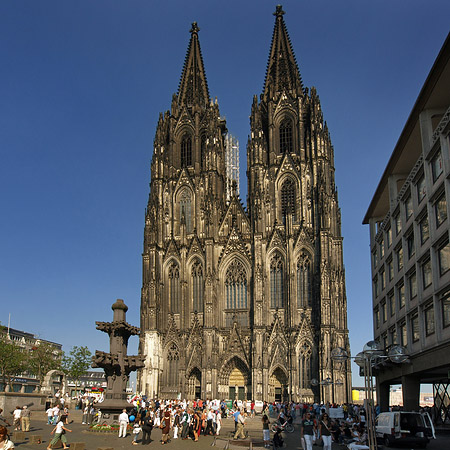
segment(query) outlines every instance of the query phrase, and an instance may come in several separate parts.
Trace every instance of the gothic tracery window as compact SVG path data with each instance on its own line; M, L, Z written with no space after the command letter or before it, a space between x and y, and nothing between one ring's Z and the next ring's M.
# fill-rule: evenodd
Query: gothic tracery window
M183 135L181 142L181 166L182 168L191 166L192 164L192 142L191 135L187 133Z
M311 387L310 382L311 384L311 372L312 372L311 368L312 364L311 351L311 347L304 343L300 350L299 361L299 384L301 389L307 389Z
M312 274L311 261L308 255L302 254L298 260L297 265L297 307L301 308L313 305L312 304Z
M284 119L281 123L279 128L280 148L280 153L282 154L287 153L291 153L293 150L293 142L292 121L289 119Z
M243 309L247 308L247 276L246 271L242 263L238 260L234 259L229 266L226 272L225 280L226 294L226 305L227 309Z
M284 267L281 255L277 252L272 258L270 264L270 288L271 308L284 308Z
M180 197L180 223L184 221L186 228L186 233L192 233L192 224L191 201L191 196L189 190L185 189L182 193Z
M281 190L281 210L283 221L285 221L288 214L290 214L293 216L293 220L295 223L295 209L296 193L295 184L292 178L287 178L283 183Z
M166 385L169 386L174 387L178 386L178 380L179 364L180 356L178 347L175 343L171 343L167 350L166 358L167 366L167 370L165 374L166 381Z
M169 296L169 309L171 313L181 313L180 284L180 278L179 267L176 262L172 262L169 267L168 271L169 291L168 290Z
M191 273L193 292L193 310L197 312L203 312L203 270L201 262L199 260L195 260L194 264L193 262Z

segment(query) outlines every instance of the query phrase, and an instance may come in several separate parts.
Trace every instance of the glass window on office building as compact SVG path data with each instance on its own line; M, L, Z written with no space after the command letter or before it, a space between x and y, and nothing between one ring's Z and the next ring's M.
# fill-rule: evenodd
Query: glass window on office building
M381 304L381 319L384 324L387 320L387 307L386 302L384 299Z
M379 292L379 286L378 277L376 276L373 281L374 293L375 299L378 296Z
M434 208L435 208L436 228L438 228L447 218L447 209L445 195L443 192L442 194L435 203Z
M405 208L406 220L409 220L413 213L413 204L411 195L409 195L405 201Z
M449 270L450 266L450 246L448 241L438 249L438 253L439 271L441 276L447 272Z
M381 270L379 275L381 284L381 290L383 291L385 289L386 285L385 274L385 269Z
M420 220L419 224L419 228L421 244L423 245L429 238L429 227L428 216L426 215Z
M431 165L433 181L434 182L439 178L443 171L443 169L442 158L441 153L439 149L434 156L431 161Z
M443 326L444 328L450 326L450 292L447 292L444 296L441 301L442 305L442 310Z
M396 253L396 257L397 271L401 271L403 267L403 250L401 244L400 246L396 248L395 253Z
M401 232L402 228L401 218L399 213L398 212L394 218L394 222L396 234L397 236Z
M414 233L411 229L411 231L406 238L407 252L408 259L409 259L413 256L415 252L414 237Z
M395 327L393 327L389 330L390 340L391 345L396 345L397 343L397 331Z
M426 188L424 175L421 175L421 176L418 181L416 186L417 190L417 195L419 205L421 201L425 198L426 194Z
M419 320L417 312L412 315L410 320L411 326L411 334L412 342L416 342L418 341L420 337L419 328Z
M380 259L384 257L385 249L384 244L384 240L380 240L382 241L379 243L380 256Z
M386 240L387 248L390 248L392 244L392 229L389 225L389 227L386 231Z
M404 322L400 323L399 327L400 341L401 339L400 345L401 345L406 347L408 343L407 335L407 331L406 322L402 321Z
M388 299L390 316L394 316L395 314L395 298L394 293L392 290L388 295Z
M387 265L387 269L388 279L390 282L393 278L393 273L394 275L393 269L393 265L392 258L390 258L386 263Z
M409 290L409 296L410 300L417 296L417 284L416 273L415 271L411 273L408 278Z
M430 303L425 306L424 310L424 314L425 330L426 336L428 336L435 333L435 325L434 308L432 303Z
M432 281L431 260L429 259L422 264L422 277L423 287L424 289L431 285Z
M380 312L378 307L376 307L374 311L375 321L375 327L378 328L379 328L380 324Z
M405 291L404 284L402 283L397 286L397 300L399 307L399 309L403 308L405 305Z
M377 250L375 249L372 254L373 266L375 268L377 267L378 263L378 259Z

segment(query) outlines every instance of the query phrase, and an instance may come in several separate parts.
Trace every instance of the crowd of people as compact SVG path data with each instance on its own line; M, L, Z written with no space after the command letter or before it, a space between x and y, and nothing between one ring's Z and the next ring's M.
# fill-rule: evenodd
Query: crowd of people
M234 431L231 436L235 439L244 439L246 435L245 427L247 418L256 416L255 401L234 402L231 408L225 401L211 400L184 401L179 400L165 401L147 401L141 398L135 398L131 410L124 410L119 418L119 438L127 436L127 426L132 425L133 445L137 445L140 437L143 445L150 443L152 430L161 429L159 441L163 445L168 444L171 439L191 439L196 443L202 435L220 435L223 419L230 417L234 422ZM311 450L314 443L319 443L327 450L331 450L332 442L348 444L349 448L364 448L367 438L365 427L366 418L364 409L356 405L346 404L339 408L327 405L280 402L274 403L264 402L261 409L262 435L265 447L281 448L284 444L283 436L284 424L296 421L300 426L300 436L304 450ZM330 417L329 411L338 411L337 417ZM274 429L273 438L270 438L271 429Z
M228 437L243 439L247 436L246 422L258 414L257 420L261 420L262 436L265 447L282 448L284 444L283 433L286 423L298 425L303 450L312 450L313 443L322 445L325 450L331 450L332 442L346 445L351 449L366 448L367 441L366 424L366 414L363 407L351 404L337 405L325 405L289 402L264 402L256 407L254 401L232 402L213 400L151 400L135 396L131 401L129 408L123 410L119 417L119 438L125 438L129 432L132 436L132 445L150 444L153 431L159 428L160 434L152 439L165 445L176 439L198 442L201 436L220 436L223 420L228 419L234 421L234 429ZM52 427L52 439L47 448L49 450L59 441L67 448L66 432L72 432L67 428L69 411L65 401L61 398L55 398L52 405L46 411L48 425ZM12 413L12 424L4 418L0 408L0 443L4 441L7 448L14 448L7 446L7 427L13 427L14 431L29 432L31 413L27 406L17 407ZM83 410L82 424L89 424L96 420L101 421L100 403L95 403L95 399L88 396L78 399L77 408ZM273 433L271 440L271 429Z

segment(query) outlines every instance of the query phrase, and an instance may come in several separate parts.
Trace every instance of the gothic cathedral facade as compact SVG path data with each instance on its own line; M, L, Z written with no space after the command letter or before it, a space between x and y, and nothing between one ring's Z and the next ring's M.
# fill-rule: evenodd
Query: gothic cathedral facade
M340 212L335 182L333 149L316 90L304 88L284 21L282 8L278 5L264 88L260 98L254 97L250 117L251 132L247 147L248 205L244 208L235 190L228 200L226 193L225 137L227 130L217 102L210 99L196 23L192 24L190 40L177 95L173 96L170 111L160 114L154 141L149 198L145 218L140 353L145 355L145 367L138 373L138 389L150 397L195 399L200 398L350 402L351 376L349 363L335 363L331 358L331 350L336 347L349 348Z

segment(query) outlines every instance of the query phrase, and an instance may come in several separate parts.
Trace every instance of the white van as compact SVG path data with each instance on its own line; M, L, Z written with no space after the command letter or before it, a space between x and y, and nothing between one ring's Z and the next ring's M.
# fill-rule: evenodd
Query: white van
M434 437L434 428L430 420L426 420L422 414L417 412L412 412L395 411L380 413L376 419L376 434L377 440L381 441L388 447L397 443L417 445L422 448L426 448L430 437Z

